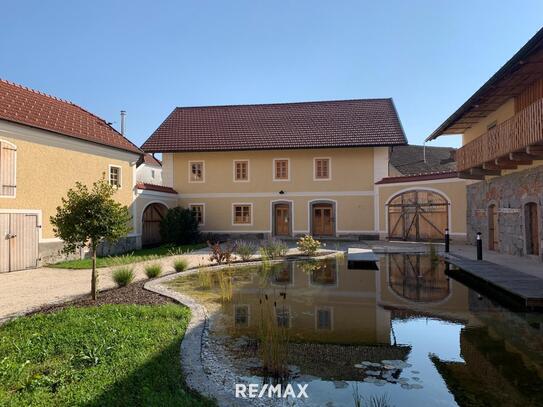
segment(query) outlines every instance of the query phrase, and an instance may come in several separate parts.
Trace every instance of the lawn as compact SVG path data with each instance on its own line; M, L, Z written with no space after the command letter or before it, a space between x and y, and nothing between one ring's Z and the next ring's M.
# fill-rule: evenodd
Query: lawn
M143 261L150 260L169 255L180 254L194 250L201 249L207 245L199 242L198 244L194 244L178 246L165 245L153 248L142 249L121 255L114 256L100 257L97 258L97 267L100 268L128 264ZM71 260L64 261L48 265L48 267L68 269L88 269L92 267L92 259L86 257L85 259Z
M69 307L56 312L23 317L10 322L0 328L0 405L5 406L170 406L209 406L215 404L185 389L179 361L180 344L190 317L190 312L187 308L174 304L149 305L107 304L97 307Z

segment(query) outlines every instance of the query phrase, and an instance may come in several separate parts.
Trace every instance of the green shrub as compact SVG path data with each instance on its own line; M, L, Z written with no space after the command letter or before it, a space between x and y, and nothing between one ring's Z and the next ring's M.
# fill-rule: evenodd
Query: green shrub
M256 246L253 242L247 241L240 240L236 241L236 254L240 256L243 261L249 261L256 250Z
M287 244L278 239L272 238L267 240L261 244L261 248L267 253L267 257L273 259L286 256L287 252L288 252L288 248Z
M148 278L154 278L159 276L162 272L162 266L158 263L154 263L156 264L151 264L146 266L145 269L145 274L146 274Z
M180 207L176 207L168 210L168 211L160 224L160 232L162 239L165 243L170 243L178 245L191 244L196 243L200 240L200 236L198 222L191 210Z
M134 279L135 275L132 267L121 267L121 268L114 270L112 276L113 280L117 285L119 287L123 287L131 283Z
M310 256L314 256L317 251L320 248L321 244L320 242L309 235L305 235L305 236L299 239L297 243L298 250L302 252L304 254Z
M176 272L181 272L185 271L188 267L188 261L185 259L178 259L174 261L173 265Z

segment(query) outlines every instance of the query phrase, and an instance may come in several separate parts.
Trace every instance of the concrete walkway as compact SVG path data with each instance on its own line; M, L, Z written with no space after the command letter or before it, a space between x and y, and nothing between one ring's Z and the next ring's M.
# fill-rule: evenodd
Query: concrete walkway
M64 302L90 293L91 269L75 270L69 269L39 268L8 273L0 273L0 322L4 319L23 314L48 304ZM189 263L189 268L203 266L210 264L209 257L209 249L205 248L180 256L171 256L133 264L135 275L135 281L146 279L144 271L145 266L151 263L161 263L164 275L173 272L173 261L179 258L186 258ZM114 288L115 284L112 279L113 267L98 269L99 277L98 286L99 290Z

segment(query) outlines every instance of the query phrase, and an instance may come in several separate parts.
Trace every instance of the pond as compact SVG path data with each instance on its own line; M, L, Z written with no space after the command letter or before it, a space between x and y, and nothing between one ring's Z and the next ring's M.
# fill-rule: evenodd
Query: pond
M512 312L447 276L444 262L440 258L414 254L390 254L379 258L378 270L349 269L345 258L340 256L318 260L287 261L261 266L233 266L219 272L202 270L195 274L179 278L171 283L172 287L203 301L210 314L210 336L244 381L250 383L308 383L306 405L341 406L368 405L393 406L520 406L543 405L543 314Z

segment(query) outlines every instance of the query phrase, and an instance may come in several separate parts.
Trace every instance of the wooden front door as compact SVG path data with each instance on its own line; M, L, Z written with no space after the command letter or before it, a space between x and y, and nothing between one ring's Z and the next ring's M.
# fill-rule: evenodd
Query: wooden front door
M488 250L498 250L498 213L495 205L491 205L488 209Z
M529 203L525 205L525 217L526 239L526 254L531 255L539 255L540 248L539 245L539 232L538 217L537 204L533 203Z
M161 243L160 224L165 215L167 211L167 207L159 203L155 203L148 205L143 214L142 237L142 246L156 245Z
M275 236L290 236L290 212L288 204L275 204Z
M14 213L2 213L0 216L0 272L5 272L21 270L37 267L38 263L38 248L39 232L38 217L36 214Z
M333 225L333 209L331 204L318 204L313 206L313 223L312 221L313 229L313 235L320 236L329 236L334 234Z

